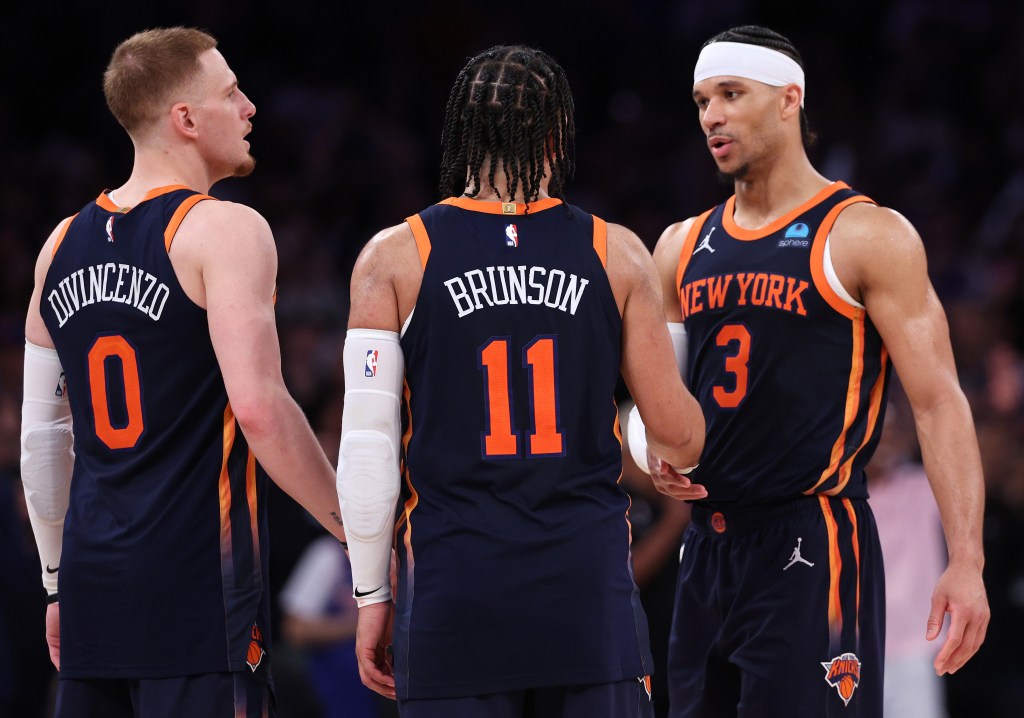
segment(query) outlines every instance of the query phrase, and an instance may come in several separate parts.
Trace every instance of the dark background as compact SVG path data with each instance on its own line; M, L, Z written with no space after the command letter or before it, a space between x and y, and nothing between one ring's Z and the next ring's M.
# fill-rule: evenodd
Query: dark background
M567 191L569 200L635 231L652 247L664 226L702 211L727 196L705 147L690 94L695 57L704 39L735 24L763 23L790 37L804 56L807 74L807 114L820 139L810 156L823 174L846 182L910 218L926 242L933 281L948 311L961 379L975 413L988 481L986 580L993 607L993 629L984 650L961 673L947 680L951 715L1022 716L1020 639L1024 637L1024 498L1022 315L1024 260L1024 98L1024 3L977 0L896 0L892 2L774 3L753 0L596 2L551 4L403 3L331 4L300 0L265 6L231 0L185 1L153 8L124 3L35 3L0 13L0 552L0 716L39 716L51 677L42 640L43 605L35 551L23 512L18 467L23 324L36 252L54 226L104 189L120 185L131 171L132 146L103 104L101 76L114 45L140 29L183 23L210 30L257 110L250 141L259 166L251 178L220 182L212 194L250 204L266 216L275 232L280 255L278 307L286 381L334 456L340 417L340 363L350 267L371 234L436 201L440 133L448 90L466 59L495 43L529 43L550 52L566 68L577 105L577 175ZM275 583L281 584L302 547L320 531L278 493L272 507Z

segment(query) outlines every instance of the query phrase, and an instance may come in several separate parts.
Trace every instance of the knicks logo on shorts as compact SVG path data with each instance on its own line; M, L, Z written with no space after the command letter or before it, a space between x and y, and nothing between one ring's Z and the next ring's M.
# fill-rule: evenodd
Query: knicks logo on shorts
M845 653L827 662L820 662L826 671L825 681L830 685L836 688L838 694L844 700L844 705L848 705L860 681L861 673L861 662L854 653Z
M262 632L258 625L254 624L251 631L251 639L247 650L246 661L252 672L255 672L262 661L265 654L265 649Z

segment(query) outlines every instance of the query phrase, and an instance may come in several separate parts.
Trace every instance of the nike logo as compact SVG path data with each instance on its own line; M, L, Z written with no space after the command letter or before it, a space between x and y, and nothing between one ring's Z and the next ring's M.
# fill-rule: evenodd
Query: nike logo
M379 590L384 586L379 586L369 591L362 592L358 590L358 588L354 589L354 597L359 598L367 596L374 593Z
M53 574L57 573L60 567L59 566L51 569L48 564L47 564L45 568L46 572L50 574Z

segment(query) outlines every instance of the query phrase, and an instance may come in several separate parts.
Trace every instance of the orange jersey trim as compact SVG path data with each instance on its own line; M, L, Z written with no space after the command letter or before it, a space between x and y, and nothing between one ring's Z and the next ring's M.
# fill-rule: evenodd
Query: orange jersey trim
M222 464L218 484L220 516L220 536L222 560L222 569L233 570L231 523L230 513L232 500L231 493L230 478L228 469L229 457L235 441L236 424L229 402L225 409L223 417L223 447Z
M802 214L840 190L849 188L845 182L837 181L825 187L805 202L765 226L754 229L746 229L735 223L734 214L736 195L731 196L727 201L723 213L723 227L733 238L744 241L751 241L761 239L784 228Z
M682 246L676 274L676 281L675 286L676 288L677 298L682 284L682 279L689 262L692 256L697 242L697 238L714 208L712 208L701 214L694 222L690 228ZM683 316L686 316L687 313L684 309Z
M619 417L618 405L613 396L612 402L615 409L613 428L613 433L620 445L620 451L623 442ZM627 497L628 501L626 511L624 516L627 527L627 533L628 545L631 550L632 544L632 524L630 518L630 513L632 506L632 497L627 491ZM620 485L624 474L624 470L620 465L620 472L615 484ZM630 558L630 565L632 565L632 558Z
M597 216L593 216L593 242L594 248L603 265L607 270L607 225L605 221Z
M880 373L873 386L869 395L868 422L864 439L860 445L843 464L840 468L839 481L835 487L822 493L830 495L837 495L845 488L852 476L852 465L855 458L872 438L881 408L886 366L888 359L887 350L883 347L881 352Z
M51 252L51 258L55 256L58 249L62 243L68 231L71 224L76 217L77 217L77 213L66 219L64 224L58 234Z
M420 216L416 214L405 219L413 233L422 266L425 270L431 249L431 243L426 229Z
M408 449L413 433L411 405L410 399L411 391L407 381L404 381L403 393L404 403L408 419L408 426L402 438L403 451L402 472L410 495L404 505L402 513L395 526L394 533L395 540L404 523L406 525L404 541L406 547L407 565L408 574L412 573L415 563L412 542L412 528L411 515L418 505L419 497L418 492L414 486L406 458L408 454ZM407 575L408 579L412 575Z
M95 202L102 208L108 211L119 213L128 213L132 208L131 206L123 207L116 204L108 197L107 190L103 190ZM140 202L144 202L167 193L178 190L191 188L181 184L175 184L154 188L148 191Z
M254 557L254 565L260 567L260 545L257 508L258 501L256 485L256 458L250 449L247 458L246 473L246 494L250 518L250 528L252 537Z
M833 645L837 644L842 632L842 609L839 588L842 560L838 543L838 526L827 497L819 495L819 500L826 524L829 546L829 569L830 573L828 607L828 618L830 638Z
M563 203L561 199L548 197L529 203L506 202L478 200L463 196L447 198L439 203L453 206L463 209L491 214L506 215L523 215L529 212L539 212Z
M164 232L164 241L166 250L169 252L175 235L181 223L189 211L198 203L205 200L211 200L215 198L206 195L198 194L189 197L183 201L175 211Z
M859 308L851 305L837 294L830 285L824 271L824 251L826 242L836 219L843 209L853 204L861 202L873 202L869 198L861 196L848 198L831 209L818 228L812 246L810 256L812 278L816 289L825 300L836 312L852 320Z
M824 470L816 483L804 493L811 494L839 469L845 448L847 434L856 418L860 403L860 391L864 367L863 352L866 314L863 309L855 308L855 313L852 326L853 346L851 356L851 368L846 397L843 426L833 446L829 466Z

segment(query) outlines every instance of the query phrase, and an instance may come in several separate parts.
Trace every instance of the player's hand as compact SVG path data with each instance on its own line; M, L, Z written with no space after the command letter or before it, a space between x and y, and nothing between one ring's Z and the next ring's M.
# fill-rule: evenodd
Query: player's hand
M653 483L660 492L676 499L692 501L706 498L708 494L706 488L702 485L692 483L688 476L677 471L672 465L656 456L648 450L647 455L648 465Z
M395 683L389 652L391 639L394 604L390 600L365 606L359 609L355 649L361 680L364 685L375 692L393 700L396 696Z
M48 604L45 619L45 636L49 651L51 661L57 670L60 671L60 635L59 612L59 602Z
M955 673L977 652L985 637L990 617L990 611L980 569L967 564L951 562L938 581L932 595L931 610L927 623L926 639L934 640L940 633L945 613L951 613L951 620L946 639L934 662L935 671L939 675Z

